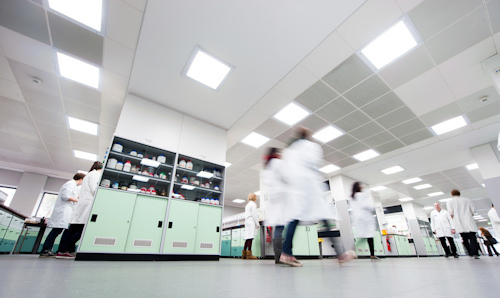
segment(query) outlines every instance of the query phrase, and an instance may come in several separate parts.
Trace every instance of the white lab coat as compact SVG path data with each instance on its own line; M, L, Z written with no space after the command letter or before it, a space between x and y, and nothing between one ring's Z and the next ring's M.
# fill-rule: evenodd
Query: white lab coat
M265 221L267 226L283 226L289 223L290 219L286 214L287 206L287 189L286 176L285 163L282 159L274 158L269 161L267 166L261 171L261 200L264 196L266 200L265 211Z
M351 214L351 219L353 227L353 231L354 237L359 238L374 238L374 232L376 229L376 221L374 215L375 208L374 206L372 197L368 193L364 192L358 192L354 195L354 199L350 197L349 204L350 208L352 209Z
M455 228L451 216L447 210L441 209L441 211L433 210L430 215L431 221L431 228L437 238L444 237L453 237L451 230Z
M62 186L60 190L57 198L47 227L52 228L60 228L67 229L69 225L73 212L74 207L76 202L71 201L67 201L71 198L78 198L79 187L77 185L76 181L72 179L73 180L68 181Z
M326 188L322 181L322 176L318 170L322 164L322 159L323 151L319 144L303 139L301 139L294 142L287 148L283 152L282 156L286 166L288 186L288 201L286 213L289 219L303 221L311 221L315 222L319 220L330 219L334 219L334 214L327 204L325 194Z
M447 201L447 209L449 213L453 218L453 222L456 232L460 233L475 232L478 230L474 219L473 217L475 210L473 203L467 198L462 197L458 196L453 196L451 201Z
M257 206L255 202L251 201L249 201L247 205L245 207L245 233L244 238L245 240L250 239L254 239L255 237L256 228L260 227L257 212Z
M101 171L93 170L86 175L82 182L79 200L74 208L72 217L70 223L73 224L86 224L88 220L91 211L92 205L94 198L99 182L101 175Z
M495 208L491 208L488 213L488 216L492 225L495 234L494 236L498 238L500 238L500 218Z

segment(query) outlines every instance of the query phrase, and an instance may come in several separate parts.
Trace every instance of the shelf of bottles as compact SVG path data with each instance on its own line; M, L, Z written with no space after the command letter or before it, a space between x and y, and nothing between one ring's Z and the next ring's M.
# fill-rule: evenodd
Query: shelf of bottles
M223 187L224 181L223 177L224 173L224 167L211 163L180 154L178 158L178 163L175 169L175 175L173 179L174 184L172 197L189 200L212 205L223 205Z
M168 197L174 166L176 155L175 153L142 144L121 138L115 137L111 148L108 154L108 158L104 167L100 187L108 188L151 195L163 196Z

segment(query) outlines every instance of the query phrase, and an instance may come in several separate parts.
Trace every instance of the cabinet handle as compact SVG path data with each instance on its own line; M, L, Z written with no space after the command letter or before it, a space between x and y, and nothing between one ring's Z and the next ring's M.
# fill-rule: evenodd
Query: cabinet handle
M95 214L92 214L91 218L91 222L96 222L97 216L99 215Z
M158 228L161 228L163 223L164 222L160 221L158 223Z
M172 228L173 222L169 222L168 228L171 229Z
M216 232L219 233L219 227L220 226L216 227Z

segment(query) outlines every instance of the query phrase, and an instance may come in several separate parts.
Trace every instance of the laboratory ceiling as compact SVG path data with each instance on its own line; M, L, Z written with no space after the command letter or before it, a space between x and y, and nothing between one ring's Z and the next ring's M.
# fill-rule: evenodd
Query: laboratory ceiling
M486 209L484 202L488 197L479 170L466 170L464 166L475 162L469 148L495 141L500 129L500 96L493 80L482 67L481 61L497 54L500 43L500 1L466 0L449 1L393 0L351 1L204 1L106 0L105 34L93 32L45 8L43 0L1 0L0 6L0 168L41 173L67 179L78 170L88 170L90 162L73 157L73 149L99 154L102 159L111 140L127 94L133 94L202 120L227 131L227 161L233 164L226 171L225 205L243 207L232 199L245 199L248 193L259 190L259 174L265 149L270 146L285 148L295 129L272 117L291 101L307 109L311 114L298 124L316 131L332 123L346 134L323 145L325 164L332 163L342 169L324 176L344 175L372 186L384 185L389 189L372 193L386 205L396 204L399 198L410 196L423 206L448 197L451 188L458 188ZM381 70L373 70L356 52L404 16L412 23L422 40L420 45ZM214 91L195 82L182 74L195 45L233 65L234 70L221 87ZM58 76L53 49L58 49L102 67L101 88L95 90ZM469 125L438 137L430 130L430 126L463 114ZM100 124L99 137L68 129L66 115ZM242 143L242 139L253 131L270 138L269 142L257 149ZM418 191L400 181L417 176L433 187ZM382 155L364 162L356 161L352 155L372 148ZM396 165L403 167L404 171L389 176L379 170ZM428 197L429 193L443 191L442 196ZM147 115L136 115L139 121Z

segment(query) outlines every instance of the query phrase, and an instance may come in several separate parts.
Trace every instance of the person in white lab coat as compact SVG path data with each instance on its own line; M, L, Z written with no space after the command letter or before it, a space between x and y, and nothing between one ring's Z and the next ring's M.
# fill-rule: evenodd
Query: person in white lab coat
M452 236L455 232L454 225L451 217L448 211L442 209L440 203L434 203L435 210L432 211L430 215L431 223L431 227L433 232L440 241L445 252L445 257L454 256L454 258L458 258L457 250ZM447 238L450 247L445 243ZM449 250L451 246L451 251Z
M453 223L456 230L461 236L465 247L469 255L475 259L479 259L479 245L476 237L477 227L473 217L475 210L473 203L467 198L461 197L458 190L455 189L451 191L452 200L447 202L447 208L453 220Z
M78 200L79 187L81 184L86 174L78 173L73 176L74 177L63 185L60 190L54 206L52 212L47 228L52 228L43 245L42 250L39 256L42 257L52 257L56 255L52 250L56 237L68 228L75 204Z
M88 220L94 199L100 179L103 166L103 162L96 161L93 165L84 179L83 179L78 203L75 205L69 228L63 234L59 248L59 252L55 257L59 259L74 259L75 257L74 253L76 249L76 243L81 237L84 227Z
M500 218L493 204L492 203L492 208L489 210L487 214L489 218L491 223L496 237L500 238Z
M359 238L364 238L367 240L369 247L371 260L379 260L381 259L375 256L373 237L376 230L376 220L374 216L375 207L374 206L372 197L367 193L362 191L363 188L360 182L354 182L352 189L352 194L349 203L351 210L352 208L351 215L354 237Z
M253 256L251 250L252 242L255 237L256 229L258 229L260 226L257 214L257 206L255 202L257 198L256 199L256 194L252 193L248 195L248 201L249 201L245 207L245 233L244 237L245 241L244 247L242 253L242 259L257 259L257 257Z
M327 204L324 194L326 190L319 169L323 163L323 152L320 145L310 140L311 133L309 129L300 126L297 130L298 136L283 152L283 159L286 165L288 186L288 203L284 211L287 217L291 219L288 225L282 252L280 259L280 263L300 268L302 264L296 260L292 253L292 242L296 227L299 221L316 222L322 220L327 228L330 224L325 221L334 219L333 213ZM340 261L343 262L352 259L355 255L353 251L349 251L345 253L339 237L331 238Z
M287 199L287 192L286 171L284 162L281 158L280 149L272 147L268 150L267 154L264 158L264 167L261 173L261 186L260 190L262 195L261 199L264 197L266 201L265 210L265 220L266 226L274 227L274 232L272 240L275 259L275 263L278 264L282 252L283 234L284 227L289 221L285 214Z

